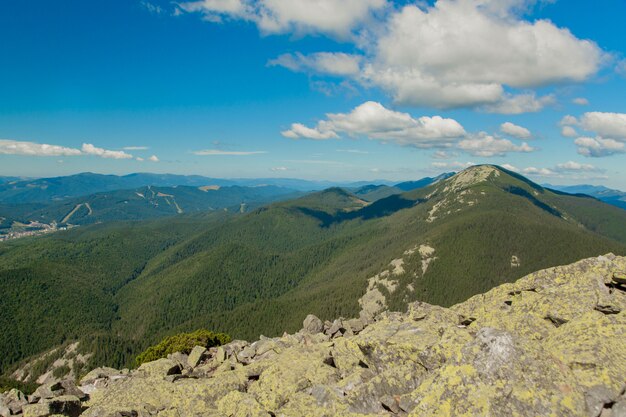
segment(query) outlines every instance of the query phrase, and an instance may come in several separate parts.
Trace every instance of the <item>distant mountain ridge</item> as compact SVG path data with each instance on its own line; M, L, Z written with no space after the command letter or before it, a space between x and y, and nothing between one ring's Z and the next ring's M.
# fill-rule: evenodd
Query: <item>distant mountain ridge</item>
M626 209L626 192L602 186L588 185L578 185L564 186L545 184L544 186L551 189L572 194L583 194L591 196L604 202L621 208Z

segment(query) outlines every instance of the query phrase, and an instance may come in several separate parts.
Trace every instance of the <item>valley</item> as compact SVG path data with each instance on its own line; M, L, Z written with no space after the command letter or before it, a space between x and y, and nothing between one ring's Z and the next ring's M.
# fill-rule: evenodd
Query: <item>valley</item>
M138 352L167 335L202 328L225 332L235 338L252 339L260 335L273 336L297 329L306 315L312 313L321 318L372 316L384 310L402 311L414 300L448 306L534 271L602 253L626 254L626 211L587 197L554 193L517 174L494 166L477 166L420 189L369 201L338 187L250 209L243 213L236 209L199 212L149 220L101 223L60 232L33 240L19 240L0 244L0 280L3 308L0 317L0 329L6 336L0 343L2 372L8 371L25 358L70 341L80 341L79 353L90 356L86 366L130 366ZM86 207L80 207L74 215L89 215ZM22 298L32 300L28 307L20 303Z

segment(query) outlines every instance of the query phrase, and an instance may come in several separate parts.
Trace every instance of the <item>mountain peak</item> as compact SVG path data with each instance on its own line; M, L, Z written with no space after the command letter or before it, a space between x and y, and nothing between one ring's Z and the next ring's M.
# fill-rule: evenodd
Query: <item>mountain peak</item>
M445 190L443 191L457 191L489 180L500 176L502 172L499 167L492 165L476 165L461 171L448 179Z

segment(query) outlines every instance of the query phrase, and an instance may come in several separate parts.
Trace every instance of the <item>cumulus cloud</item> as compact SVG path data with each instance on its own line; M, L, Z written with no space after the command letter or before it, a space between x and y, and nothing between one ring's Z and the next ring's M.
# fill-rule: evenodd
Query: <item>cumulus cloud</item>
M612 137L626 140L626 113L589 112L587 112L581 117L580 122L581 127L585 130L595 132L602 137Z
M83 154L99 156L99 157L111 159L128 159L133 158L133 156L123 151L116 151L108 150L94 146L93 144L83 143L81 150Z
M593 137L579 137L574 142L578 147L578 153L584 156L593 157L603 157L626 152L626 146L623 142L619 142L613 139L606 139L599 137L591 138Z
M387 109L380 103L369 101L358 106L349 113L326 114L327 118L317 123L315 127L311 128L295 123L289 130L282 132L283 136L291 138L327 139L339 137L340 132L354 137L363 136L372 139L391 142L401 145L421 148L444 147L451 146L455 139L465 135L465 129L456 121L438 116L413 118L410 114Z
M208 21L218 22L225 18L241 19L255 23L263 33L269 34L293 32L297 34L312 33L320 33L343 38L347 38L355 28L370 18L373 12L384 8L387 4L386 0L234 0L200 0L180 3L179 8L187 12L201 12Z
M152 162L159 162L159 158L155 155L153 155L149 157L148 160Z
M572 138L578 136L578 132L571 126L567 126L567 125L562 127L561 132L562 136Z
M572 161L568 161L568 162L557 164L556 169L557 171L566 172L600 172L605 171L590 164L580 163Z
M521 139L526 139L531 137L532 135L530 131L522 126L516 125L510 122L504 122L500 127L500 131L505 134Z
M453 162L434 162L430 165L434 168L441 169L458 170L462 170L469 167L476 165L474 162L461 162L455 161Z
M593 157L603 157L626 152L626 114L622 113L598 112L586 112L579 118L569 115L565 116L560 123L563 127L562 134L568 137L576 137L574 142L578 147L578 153L584 156ZM592 134L589 135L577 137L574 125L585 131Z
M338 139L339 137L334 131L330 130L322 131L317 128L310 128L300 123L293 123L289 129L280 133L285 137L295 139L304 138L308 139L319 140Z
M274 66L281 66L297 72L310 72L322 74L341 76L353 76L359 74L360 68L361 56L343 53L335 53L322 52L314 54L304 55L300 53L290 54L284 54L275 59L270 61L267 65Z
M536 111L555 100L551 96L537 98L533 94L507 95L504 87L526 89L563 81L583 81L597 72L603 59L603 53L594 42L578 39L566 29L559 28L548 20L525 21L517 13L520 2L499 2L480 0L439 0L431 7L409 4L390 16L386 29L376 41L372 58L364 68L363 77L391 94L398 103L444 107L488 105L486 110L511 114L529 111ZM493 13L494 4L499 12Z
M194 155L203 156L244 156L262 154L266 154L268 151L227 151L215 149L210 149L208 150L200 150L192 152Z
M471 135L466 139L459 142L458 147L471 155L485 157L504 156L508 153L515 152L525 153L532 152L536 149L524 142L520 145L515 144L509 140L490 135L484 132L481 132L475 135Z
M590 105L588 99L580 97L572 99L572 103L582 106Z
M545 177L550 177L555 175L555 172L548 168L527 167L527 168L522 169L521 172L527 175L531 175Z
M514 95L508 94L503 95L500 99L491 104L488 104L482 107L482 110L490 113L509 114L517 114L537 112L541 111L544 107L556 103L556 99L554 95L546 95L538 98L534 92Z
M36 156L69 156L92 155L98 156L103 158L120 159L129 159L134 157L122 151L112 151L96 147L91 144L84 143L80 149L48 144L43 144L25 141L5 140L0 140L0 154L13 155Z
M77 149L54 145L34 143L35 142L8 140L0 139L0 154L11 155L38 156L72 156L81 155L81 151Z
M298 53L282 55L269 63L298 71L345 77L366 87L378 87L391 96L397 104L416 106L431 106L439 108L474 107L489 112L512 114L538 111L555 102L554 95L538 96L531 89L562 82L581 82L596 74L609 55L602 51L594 42L577 38L566 28L559 27L549 20L529 20L524 17L537 0L437 0L431 5L424 1L411 2L401 7L393 7L391 2L384 0L201 0L184 2L178 5L181 11L202 13L206 20L218 22L226 18L253 22L264 33L324 34L344 39L352 43L358 53L319 52L309 55Z

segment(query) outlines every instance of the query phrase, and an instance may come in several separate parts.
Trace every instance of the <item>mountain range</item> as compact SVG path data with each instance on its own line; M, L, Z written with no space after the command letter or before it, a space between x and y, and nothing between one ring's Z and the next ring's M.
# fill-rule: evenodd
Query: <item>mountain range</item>
M448 306L539 269L567 263L602 253L626 254L626 211L589 197L552 191L503 168L488 165L473 167L419 189L397 194L364 198L378 188L348 190L336 187L265 205L243 213L233 210L172 217L141 222L105 223L56 233L46 237L0 243L0 334L0 365L5 373L27 357L75 340L91 365L129 366L138 352L167 335L203 327L225 332L236 338L254 339L260 334L271 336L298 329L308 312L327 320L336 317L370 317L385 309L400 311L415 300Z

